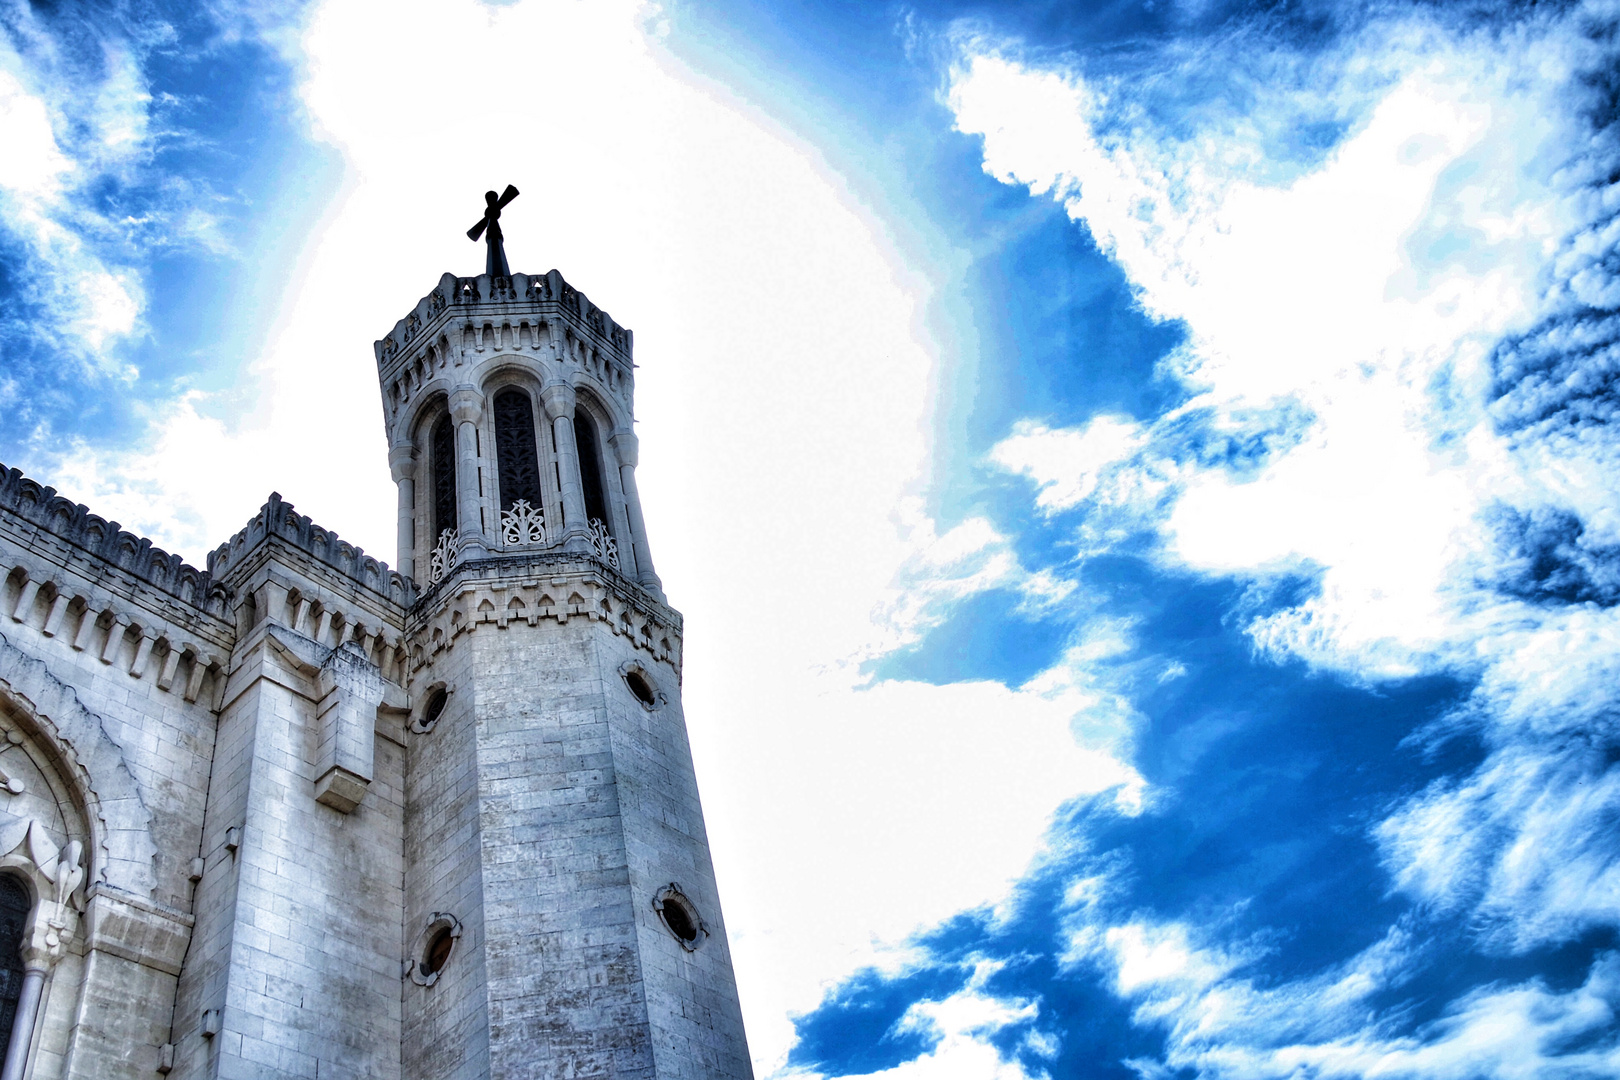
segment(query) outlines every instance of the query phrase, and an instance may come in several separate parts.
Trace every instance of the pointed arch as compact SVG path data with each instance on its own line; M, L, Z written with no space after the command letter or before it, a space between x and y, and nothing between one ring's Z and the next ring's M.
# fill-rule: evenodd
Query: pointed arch
M43 662L23 653L0 633L0 692L0 708L47 758L47 764L86 831L87 883L102 882L140 897L150 897L154 892L157 848L151 834L151 813L117 743L108 735L100 717L83 706L75 692L50 674Z

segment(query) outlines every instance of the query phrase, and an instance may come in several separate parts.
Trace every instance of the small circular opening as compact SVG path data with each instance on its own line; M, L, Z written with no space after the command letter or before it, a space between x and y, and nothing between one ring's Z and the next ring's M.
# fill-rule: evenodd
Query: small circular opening
M455 939L450 927L441 927L429 941L419 968L423 975L430 976L441 970L446 962L453 947Z
M664 901L662 911L664 919L672 932L683 942L690 943L696 940L700 932L693 915L683 904L671 897Z
M427 702L423 712L422 723L425 727L435 723L442 713L447 702L448 694L444 688L439 688L432 693Z
M633 694L645 707L652 708L657 704L657 695L647 678L638 671L633 670L625 673L625 680Z

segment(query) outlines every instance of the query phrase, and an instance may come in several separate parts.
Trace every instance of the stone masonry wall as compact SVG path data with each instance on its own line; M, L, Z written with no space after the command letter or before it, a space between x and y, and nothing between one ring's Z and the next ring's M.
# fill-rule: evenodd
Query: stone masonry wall
M212 788L205 841L213 854L204 875L209 900L206 932L184 977L176 1021L179 1080L194 1076L234 1080L304 1077L326 1080L387 1080L400 1077L400 1011L399 980L403 802L403 732L384 723L377 732L372 776L360 804L347 814L316 801L318 663L332 649L266 619L238 648L220 722L222 755ZM217 1009L218 1021L204 1022Z
M61 796L89 813L83 907L66 954L50 971L32 1044L31 1077L147 1078L154 1075L170 1033L175 987L192 928L191 863L200 847L203 807L214 743L213 700L233 629L224 618L223 594L205 575L13 472L0 469L0 710L53 758Z
M411 798L428 788L416 774L461 772L457 743L474 736L483 926L463 939L481 945L488 1004L489 1080L579 1077L752 1077L678 700L679 623L674 616L588 559L550 558L537 565L504 558L474 565L430 595L413 618L413 702L439 684L451 686L453 703L432 733L411 737ZM707 921L711 936L694 952L681 947L652 905L659 888L676 881ZM415 830L408 830L407 897L441 888L432 877L451 854L420 851ZM658 687L660 700L654 710L642 708L623 677L632 666ZM430 903L407 899L408 919L424 919Z
M655 1077L612 751L612 734L603 705L603 682L594 656L598 627L583 618L565 623L517 624L472 635L465 645L477 674L479 784L491 1038L491 1080L609 1076L630 1080Z
M593 640L594 665L601 677L602 705L611 739L611 754L653 1050L659 1080L712 1080L753 1077L681 704L678 672L669 661L655 661L620 637L599 633ZM707 930L695 949L686 949L670 931L652 903L660 889L673 884L693 903ZM657 690L657 704L647 708L633 695L622 674L632 667Z
M480 858L477 738L477 703L480 686L469 666L473 657L464 649L440 654L416 672L411 683L412 720L406 751L405 868L403 930L407 961L420 958L424 933L435 913L447 912L460 922L462 932L445 966L431 986L406 978L403 987L403 1069L406 1077L434 1077L440 1080L482 1080L489 1075L489 1014L484 962L484 894ZM444 712L424 731L423 708L436 687L447 690Z

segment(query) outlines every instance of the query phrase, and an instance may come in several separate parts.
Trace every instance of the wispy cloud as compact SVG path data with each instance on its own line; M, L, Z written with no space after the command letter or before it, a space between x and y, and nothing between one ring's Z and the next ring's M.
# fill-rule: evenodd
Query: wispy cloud
M7 3L0 7L0 126L6 150L0 170L0 245L7 266L2 287L8 316L0 326L0 358L14 413L6 448L7 461L48 459L66 437L130 436L129 406L168 395L172 387L149 379L144 348L152 341L159 260L176 256L232 259L239 254L228 219L242 208L239 194L219 190L219 148L202 129L230 124L229 108L252 76L241 63L226 64L202 94L183 99L156 86L160 80L180 81L218 42L214 25L187 7L164 16L162 5L132 11L116 4L87 9ZM190 373L171 339L157 363L164 379ZM158 304L157 319L173 317Z
M1620 635L1612 585L1620 521L1611 394L1616 318L1616 146L1602 74L1613 69L1611 6L1594 5L1450 23L1442 12L1385 10L1308 47L1248 25L1209 39L1105 60L1052 62L978 28L958 33L947 99L961 131L981 138L987 173L1059 203L1124 270L1145 314L1185 326L1186 343L1160 366L1187 394L1167 413L1139 420L1101 414L1071 429L1019 423L989 455L995 465L1034 482L1035 521L1069 530L1082 556L1143 554L1163 582L1243 582L1261 598L1227 603L1263 663L1298 664L1370 694L1442 674L1473 690L1409 732L1396 757L1430 764L1417 790L1367 782L1357 843L1377 851L1386 903L1379 941L1347 957L1277 967L1287 926L1257 929L1245 912L1269 884L1226 880L1234 906L1132 892L1131 847L1072 868L1096 897L1068 915L1070 978L1101 971L1137 1025L1162 1033L1162 1053L1129 1059L1140 1076L1453 1076L1608 1075L1620 1060L1612 1025L1620 994L1615 957L1587 949L1582 979L1455 980L1426 1014L1396 992L1440 959L1420 941L1439 924L1458 928L1445 947L1471 957L1524 956L1620 927L1620 733L1611 717ZM1149 724L1128 751L1148 775L1145 806L1169 805L1193 769ZM1309 754L1282 733L1254 767L1257 799ZM1086 812L1059 833L1084 850L1109 816ZM1151 687L1138 682L1126 696L1151 717ZM1207 716L1208 740L1245 722ZM1335 716L1289 715L1289 725L1340 724ZM1179 747L1204 745L1188 728Z

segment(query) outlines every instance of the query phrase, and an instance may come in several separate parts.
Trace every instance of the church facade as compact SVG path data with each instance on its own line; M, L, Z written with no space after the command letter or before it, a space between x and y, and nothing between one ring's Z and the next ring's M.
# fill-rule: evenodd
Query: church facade
M399 495L397 571L302 517L276 494L198 570L11 469L0 476L0 1080L86 1078L400 1080L750 1078L752 1074L680 702L682 618L667 605L652 561L635 481L632 335L555 273L442 279L375 347L388 457Z

